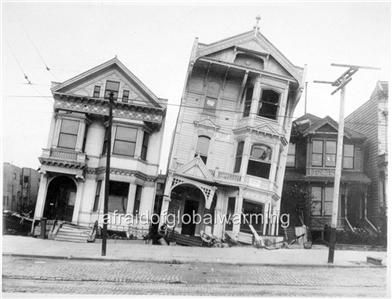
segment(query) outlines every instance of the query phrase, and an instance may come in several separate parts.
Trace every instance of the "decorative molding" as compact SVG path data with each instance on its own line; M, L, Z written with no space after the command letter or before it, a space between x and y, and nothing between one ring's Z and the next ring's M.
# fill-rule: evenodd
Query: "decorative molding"
M213 129L214 131L218 131L220 128L220 126L218 125L213 121L209 118L205 118L199 121L195 121L193 122L196 127L202 127L208 129Z
M149 182L155 182L158 178L158 176L153 176L147 175L139 171L122 169L118 168L111 168L110 170L110 174L113 175L119 175L124 176L133 177ZM86 170L86 174L89 175L96 175L105 174L106 168L104 167L100 167L98 168L87 168Z

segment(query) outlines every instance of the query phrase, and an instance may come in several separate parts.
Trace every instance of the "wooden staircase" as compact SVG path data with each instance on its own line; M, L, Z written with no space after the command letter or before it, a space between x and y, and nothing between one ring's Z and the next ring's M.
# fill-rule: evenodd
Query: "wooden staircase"
M63 223L59 229L58 230L54 238L54 240L61 241L73 242L82 243L86 243L89 238L92 229L88 227L85 227L67 223Z

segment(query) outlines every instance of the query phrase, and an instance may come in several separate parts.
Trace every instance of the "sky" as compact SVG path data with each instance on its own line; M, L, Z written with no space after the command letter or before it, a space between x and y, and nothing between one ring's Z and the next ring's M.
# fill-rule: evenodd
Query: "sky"
M382 70L359 70L346 89L345 116L368 100L378 80L389 80L391 59L391 8L389 2L259 2L202 3L196 4L166 3L162 5L145 2L105 2L65 3L3 2L2 19L2 100L3 161L26 167L39 168L38 158L46 145L53 106L50 90L51 81L62 82L116 56L159 97L167 98L169 102L160 168L165 171L171 139L181 98L190 51L195 37L202 43L209 43L251 30L258 14L261 18L260 30L293 64L300 66L307 65L307 112L322 117L329 115L338 121L339 109L339 93L331 97L332 87L313 83L313 79L334 81L345 69L332 67L330 63L340 63L380 67ZM298 117L304 114L304 96L293 114ZM26 84L25 73L33 84Z

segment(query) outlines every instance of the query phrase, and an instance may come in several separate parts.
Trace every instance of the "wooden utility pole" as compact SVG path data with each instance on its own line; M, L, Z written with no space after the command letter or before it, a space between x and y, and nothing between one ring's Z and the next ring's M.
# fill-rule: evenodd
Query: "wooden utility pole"
M333 203L332 208L331 231L330 235L329 246L328 263L334 263L334 254L336 242L336 231L338 219L339 198L342 163L343 144L344 130L344 112L345 90L346 85L352 80L352 76L360 69L377 69L379 68L342 64L336 64L332 63L331 66L342 67L346 67L348 68L339 78L334 81L321 81L315 80L314 83L321 83L328 84L337 88L330 94L333 95L340 90L340 104L338 136L337 150L337 154L335 172L334 182Z
M111 92L109 96L109 115L107 133L106 139L107 138L106 158L105 181L104 207L103 214L103 220L102 241L101 256L106 256L107 240L107 232L108 212L109 191L110 179L110 168L111 146L111 138L112 124L113 92Z

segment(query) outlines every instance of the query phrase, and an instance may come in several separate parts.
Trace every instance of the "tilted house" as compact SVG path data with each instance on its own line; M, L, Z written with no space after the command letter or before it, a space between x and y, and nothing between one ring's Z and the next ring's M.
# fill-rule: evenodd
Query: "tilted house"
M54 98L54 110L47 145L39 159L41 163L41 180L35 214L36 219L44 217L50 220L60 220L88 226L98 220L102 223L107 143L106 136L109 105L108 97L110 93L114 94L110 177L109 200L109 213L126 214L136 215L153 211L157 178L167 101L156 96L116 58L114 58L98 66L62 83L54 84L51 90ZM122 222L110 222L109 229L115 230L128 230L127 225Z
M281 193L291 127L291 118L301 95L303 75L303 68L294 65L274 46L257 29L209 44L199 43L197 38L194 43L188 68L178 117L174 133L168 167L168 175L165 188L161 212L163 223L166 216L174 215L178 220L184 215L197 214L207 220L200 223L176 221L174 228L178 233L198 237L202 231L222 237L226 230L242 238L251 237L248 225L237 222L222 223L221 218L235 213L261 213L265 219L272 214L279 214ZM271 221L253 222L255 228L260 235L275 237L278 233L279 219L275 216Z
M386 236L387 214L387 193L388 171L388 81L378 81L375 88L370 97L371 98L345 118L347 126L363 133L367 138L365 146L365 172L372 181L369 187L369 198L368 215L370 219L376 223L378 227L383 228Z
M310 228L314 236L324 237L325 225L330 226L331 222L337 143L338 123L328 116L321 118L308 113L297 119L293 123L293 127L286 167L285 184L303 185L311 193L310 217ZM367 139L364 135L346 127L344 133L343 155L338 214L338 230L346 229L350 230L355 227L372 226L366 221L367 195L367 189L371 181L364 172L364 144ZM283 201L292 200L289 198L282 198Z

